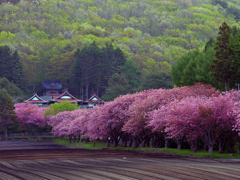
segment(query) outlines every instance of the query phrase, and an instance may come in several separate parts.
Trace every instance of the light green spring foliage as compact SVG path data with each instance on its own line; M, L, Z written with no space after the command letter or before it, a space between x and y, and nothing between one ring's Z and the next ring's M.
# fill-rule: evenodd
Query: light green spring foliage
M5 89L8 93L10 96L20 96L24 93L22 93L21 89L18 88L13 82L9 82L8 79L4 78L0 78L0 89Z
M237 18L237 10L232 14L229 8L240 8L240 4L238 0L225 0L228 4L228 8L210 0L170 0L166 1L152 0L72 0L66 1L62 0L23 0L14 5L4 3L0 5L0 44L9 44L18 50L21 54L23 63L28 80L29 85L34 86L48 77L49 66L51 64L51 59L65 52L63 50L70 45L74 49L81 48L85 45L90 45L94 40L101 48L107 43L113 43L115 47L121 48L127 57L133 59L141 71L145 62L150 58L157 62L166 62L168 67L173 64L187 51L196 48L202 48L210 37L216 37L220 25L224 20L230 25L235 24L240 25Z
M52 104L44 111L45 116L48 116L55 115L61 112L66 111L72 111L80 108L78 106L77 104L74 104L68 101L65 101L63 102Z

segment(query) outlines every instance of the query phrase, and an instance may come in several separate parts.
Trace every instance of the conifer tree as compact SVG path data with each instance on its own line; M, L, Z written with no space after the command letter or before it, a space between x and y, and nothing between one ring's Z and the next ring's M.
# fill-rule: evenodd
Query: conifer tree
M25 90L26 84L26 80L23 72L23 68L22 64L20 60L20 57L16 49L12 55L10 48L7 46L0 46L0 77L4 77L8 79L11 83L12 82L21 89L24 90Z
M220 26L215 48L216 53L215 54L215 58L210 66L211 74L216 80L224 84L225 88L226 92L227 91L229 83L231 80L235 79L236 74L238 66L237 66L235 57L234 59L233 57L235 56L234 53L233 49L229 46L229 42L231 33L230 28L226 22L223 22L222 26Z
M15 115L13 101L12 103L11 97L10 97L5 89L0 89L0 129L1 127L5 134L5 138L8 138L7 133L7 129L11 124L14 120L16 116Z

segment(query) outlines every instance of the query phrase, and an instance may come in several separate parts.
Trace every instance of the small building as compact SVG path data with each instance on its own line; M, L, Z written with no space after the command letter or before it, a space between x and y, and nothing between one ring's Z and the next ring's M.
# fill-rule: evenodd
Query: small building
M48 101L46 101L41 98L36 94L38 93L34 93L34 95L32 97L25 101L24 102L29 104L36 105L40 107L44 107L48 106Z
M59 96L60 95L60 91L62 91L62 84L60 80L45 80L42 82L42 86L44 93L43 91L43 96L52 96L52 100L53 99Z
M102 99L101 99L95 94L93 94L88 100L83 102L81 106L84 108L92 108L97 105L99 106L105 103Z
M65 90L62 94L57 97L50 100L50 103L62 102L67 101L74 103L77 103L78 104L84 100L82 100L78 99L71 95L68 91L69 90Z

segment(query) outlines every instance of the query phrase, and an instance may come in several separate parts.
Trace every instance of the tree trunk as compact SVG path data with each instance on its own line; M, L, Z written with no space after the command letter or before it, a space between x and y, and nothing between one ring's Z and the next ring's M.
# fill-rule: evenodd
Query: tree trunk
M133 143L132 138L130 138L130 142L129 147L132 147L132 141Z
M169 148L169 143L170 139L165 139L165 148Z
M229 140L227 141L228 147L228 153L234 153L234 140Z
M198 142L197 144L197 139L193 140L190 140L190 143L189 143L192 151L195 152L197 152L197 148Z
M4 131L5 135L5 139L8 140L7 128L6 126Z
M204 147L204 151L207 152L208 151L208 147L205 143Z
M228 83L226 81L225 83L225 91L227 91L228 87Z
M142 141L142 147L145 147L146 138L145 140L145 137Z
M109 146L109 140L107 138L106 142L107 140L107 149Z
M149 147L150 145L150 141L148 137L145 142L147 144L145 146Z
M78 144L81 136L79 134L77 137L77 142Z
M181 143L182 144L180 139L178 139L177 142L177 147L180 151L181 147Z
M213 145L209 145L209 150L208 148L209 154L213 154Z
M117 147L118 143L118 139L116 138L114 139L113 140L113 147Z
M97 84L97 95L99 98L99 89Z
M139 146L139 138L138 137L134 137L134 148L140 147Z
M225 141L223 140L219 140L219 153L223 153L225 145Z
M83 85L81 85L82 91L81 95L82 95L82 101L84 97L83 96L84 96L83 91Z
M84 140L86 144L87 143L89 142L89 138L85 138Z
M68 136L69 143L71 143L72 137L73 136L69 135Z
M86 82L86 100L88 100L88 82Z
M73 136L73 143L75 143L76 137L77 136Z

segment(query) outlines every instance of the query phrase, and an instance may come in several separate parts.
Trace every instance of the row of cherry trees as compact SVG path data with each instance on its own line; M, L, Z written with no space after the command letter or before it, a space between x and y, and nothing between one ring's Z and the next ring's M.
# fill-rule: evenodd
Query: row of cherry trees
M37 115L35 119L29 113L29 120L22 122L44 126L46 121L52 128L52 134L59 136L68 136L71 142L72 137L79 139L81 135L92 139L103 138L107 143L108 146L111 141L116 147L121 139L122 145L126 147L129 140L137 148L141 142L143 146L149 146L150 141L153 146L168 147L169 140L174 139L180 150L183 141L187 141L193 151L196 152L198 145L198 139L201 139L207 149L212 153L214 145L218 144L219 148L219 152L223 152L226 143L230 152L233 152L233 147L236 142L240 143L240 138L238 134L240 130L240 106L239 102L240 98L240 93L234 90L224 93L221 92L208 85L198 83L193 86L187 86L179 88L175 88L170 90L159 89L149 90L121 96L110 102L107 102L100 107L96 106L92 109L83 109L61 112L54 116L48 116L45 122ZM16 104L16 113L19 120L24 119L22 115L24 111L20 108L27 105ZM40 109L35 112L43 112Z

